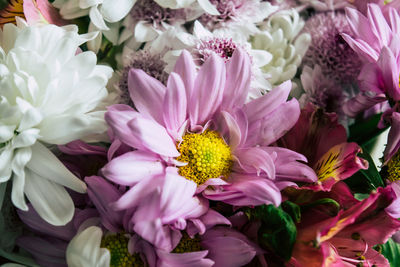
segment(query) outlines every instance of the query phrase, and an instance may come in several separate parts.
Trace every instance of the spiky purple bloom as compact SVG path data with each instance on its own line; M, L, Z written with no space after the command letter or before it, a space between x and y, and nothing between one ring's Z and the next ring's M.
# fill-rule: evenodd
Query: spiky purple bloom
M132 9L130 14L134 21L143 21L151 24L155 27L159 26L162 22L167 23L172 25L176 20L185 19L185 13L184 9L176 9L164 8L159 5L153 0L138 0Z
M340 34L345 33L350 34L351 31L344 13L340 12L326 12L324 13L319 13L310 18L305 25L304 31L310 34L312 41L306 54L303 58L303 64L313 67L316 65L320 66L323 74L338 83L343 84L350 83L356 79L360 71L361 66L361 62L358 56L344 40Z
M216 54L222 58L223 58L226 63L232 56L235 50L237 49L238 45L231 40L233 39L215 37L213 38L201 39L197 45L195 49L194 54L199 54L200 59L202 63L206 61L210 56L212 54Z
M166 64L162 59L160 54L152 54L146 50L141 50L131 53L129 56L130 63L122 70L120 80L118 84L118 87L120 91L120 104L127 104L132 106L132 100L130 99L128 85L128 74L131 69L140 69L150 76L165 84L168 78L168 74L164 71Z

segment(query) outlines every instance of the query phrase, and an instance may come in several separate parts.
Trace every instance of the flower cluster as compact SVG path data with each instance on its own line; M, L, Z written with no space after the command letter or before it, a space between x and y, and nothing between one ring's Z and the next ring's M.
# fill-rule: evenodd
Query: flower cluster
M342 266L400 266L400 1L366 0L112 0L8 0L0 8L0 262L11 262L29 266L114 267L125 266L174 267L197 266L203 267L268 266L309 267Z

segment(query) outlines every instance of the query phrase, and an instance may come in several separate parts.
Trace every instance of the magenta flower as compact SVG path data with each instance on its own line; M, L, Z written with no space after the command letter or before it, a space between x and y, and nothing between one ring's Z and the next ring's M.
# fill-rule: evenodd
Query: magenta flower
M373 246L385 243L400 227L400 222L386 213L384 209L393 201L394 194L391 188L380 189L376 192L372 193L368 198L360 202L354 199L350 191L344 183L338 183L333 188L331 197L337 200L343 209L335 216L331 218L331 214L324 214L320 208L312 209L302 215L302 221L298 227L298 234L290 266L308 266L312 267L327 266L371 266L389 266L388 262L380 253L373 249Z
M338 119L336 113L325 113L320 109L309 103L301 112L300 118L294 127L278 142L286 147L306 156L310 166L314 169L318 177L317 183L302 186L309 189L329 191L334 184L349 177L361 169L368 169L368 162L356 155L362 150L356 143L348 143L346 131L344 127L338 123Z
M173 175L185 181L186 190L180 190L176 185L174 189L190 195L195 191L212 200L220 200L233 205L249 205L272 204L279 205L281 200L280 190L290 183L315 181L316 177L309 173L306 165L299 164L298 160L306 160L302 156L290 150L268 146L278 139L295 124L300 113L297 100L286 101L290 90L290 82L285 83L263 97L245 104L250 82L250 60L246 53L238 48L226 66L222 59L213 55L205 62L197 74L193 60L187 52L183 52L168 80L167 88L158 81L139 70L131 70L129 78L129 87L131 98L138 112L125 105L114 105L109 108L105 117L113 133L115 140L111 148L115 151L120 143L137 149L115 158L103 168L103 174L113 182L132 187L115 205L121 209L135 206L137 202L132 202L132 198L140 199L154 190L165 175ZM291 164L296 167L296 171L287 176L285 171Z

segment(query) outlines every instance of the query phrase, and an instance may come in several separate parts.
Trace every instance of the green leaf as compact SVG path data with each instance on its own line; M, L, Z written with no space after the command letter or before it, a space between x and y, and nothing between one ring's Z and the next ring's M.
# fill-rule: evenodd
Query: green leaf
M368 161L370 167L366 170L361 170L345 181L354 192L361 193L368 193L380 187L385 187L385 183L377 169L374 162L369 154L365 152L365 150L362 146L363 152L359 154L360 157Z
M349 142L355 142L359 144L360 145L364 145L376 137L381 133L387 129L385 128L381 129L377 127L378 124L381 117L381 114L375 114L368 119L366 120L362 118L359 118L358 121L349 127Z
M261 220L261 225L258 232L258 239L261 246L267 249L271 250L284 259L288 261L291 257L295 241L296 241L297 231L296 226L292 219L292 217L281 208L273 205L262 205L264 206L259 206L254 209L253 216Z
M396 267L400 266L400 244L399 244L395 242L390 238L387 243L384 244L380 246L382 250L381 253L387 258L390 263L390 266L392 267Z
M299 223L301 220L301 212L300 207L296 204L290 201L286 201L282 203L281 206L284 211L290 215L295 223Z

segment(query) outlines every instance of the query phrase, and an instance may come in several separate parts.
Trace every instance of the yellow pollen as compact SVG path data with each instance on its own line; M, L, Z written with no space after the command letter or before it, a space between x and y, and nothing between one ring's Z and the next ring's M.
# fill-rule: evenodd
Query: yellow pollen
M110 267L141 267L145 266L145 265L141 258L139 254L135 253L134 255L130 254L128 250L128 246L129 238L120 233L118 234L108 235L102 239L101 246L102 248L106 248L110 251L111 257L110 263Z
M179 167L179 174L190 180L195 181L199 186L211 178L227 178L231 171L232 163L231 149L220 136L217 132L208 130L200 134L192 133L188 133L183 136L183 141L177 144L177 148L181 155L176 159L182 162L188 163L187 165Z
M388 163L388 171L387 169L388 175L388 179L393 182L399 180L400 180L400 154L398 151L395 156L393 156L391 160Z
M200 238L197 236L193 237L195 238L190 238L188 234L185 232L184 231L181 239L179 243L172 252L173 253L181 253L194 252L203 250L200 244Z

